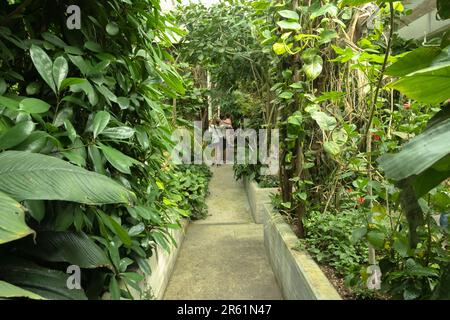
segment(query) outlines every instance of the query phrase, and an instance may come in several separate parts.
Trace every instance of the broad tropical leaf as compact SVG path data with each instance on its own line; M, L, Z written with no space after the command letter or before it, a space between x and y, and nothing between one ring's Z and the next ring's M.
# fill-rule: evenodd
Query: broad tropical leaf
M33 233L35 232L27 226L25 222L25 215L24 208L15 200L4 193L0 191L0 244L15 240L26 236Z
M64 231L60 232L56 231L40 231L37 235L35 243L28 243L23 247L26 252L41 259L56 262L67 262L71 264L77 265L83 268L91 268L106 267L112 269L111 263L103 250L98 245L85 234L81 232Z
M81 289L69 289L67 285L67 281L70 274L55 270L44 268L37 265L30 261L14 257L7 257L0 260L0 278L9 283L36 294L47 299L62 300L86 300L87 298L83 290Z
M70 164L54 157L38 154L19 151L7 151L0 154L0 190L8 194L19 201L26 200L60 200L71 201L89 204L124 203L131 203L135 197L133 193L111 179L107 177Z
M311 113L311 117L315 120L321 129L327 131L333 130L336 126L337 122L335 118L331 116L329 116L325 113L320 111L316 111Z
M448 84L450 80L450 66L442 66L438 65L420 70L404 77L388 85L388 87L393 88L401 92L407 96L420 102L432 104L436 104L444 102L450 99L450 87Z
M27 298L40 300L45 299L45 298L37 294L27 290L21 288L4 281L0 280L0 297L5 298L18 298L23 297Z
M434 47L421 47L414 50L402 57L396 62L387 68L385 72L386 75L401 77L425 68L429 67L434 59L441 53L441 49Z
M16 146L23 142L33 131L36 125L31 121L23 121L18 123L14 126L4 132L0 136L0 149L8 149Z
M399 153L395 154L387 154L378 159L381 167L389 178L396 180L401 180L413 175L419 175L450 153L450 119L441 122L420 134L407 143Z

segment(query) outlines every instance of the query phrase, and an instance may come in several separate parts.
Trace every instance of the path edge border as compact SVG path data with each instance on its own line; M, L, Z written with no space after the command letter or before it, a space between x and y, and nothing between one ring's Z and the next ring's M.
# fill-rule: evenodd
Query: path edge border
M250 179L246 175L242 179L246 193L252 217L255 223L259 224L263 224L264 206L266 204L270 204L270 194L279 192L277 188L260 188L256 182Z
M248 177L243 177L243 182L255 222L264 224L264 246L277 282L280 287L284 298L288 300L342 300L342 298L314 260L306 251L293 249L298 245L298 238L293 231L282 215L274 210L271 204L270 197L270 193L276 192L278 188L267 188L268 190L264 190L265 188L259 188L255 181L250 181Z

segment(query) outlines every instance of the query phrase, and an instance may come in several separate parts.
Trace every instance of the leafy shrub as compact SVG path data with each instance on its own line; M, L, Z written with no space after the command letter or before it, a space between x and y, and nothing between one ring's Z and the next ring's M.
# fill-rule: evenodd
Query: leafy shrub
M170 44L166 32L166 19L160 13L158 2L145 0L127 1L78 1L82 11L81 30L68 30L63 22L64 14L71 1L26 1L1 6L0 15L3 19L0 36L0 205L2 218L0 276L0 297L28 296L35 298L72 299L98 298L108 291L113 299L130 298L130 287L139 290L139 281L152 271L146 260L158 246L168 250L175 244L167 230L179 227L179 219L189 215L188 206L181 209L177 203L185 201L186 193L174 182L179 177L169 158L171 125L166 118L172 114L171 106L164 103L167 99L184 93L181 78L170 64L171 57L163 48ZM66 266L74 263L82 268L82 290L69 290L66 286ZM30 240L31 233L36 237L36 243ZM193 204L194 211L198 212L198 204ZM196 193L205 191L204 187Z
M177 176L176 183L179 187L185 203L180 203L180 207L190 212L189 216L193 219L201 219L206 217L207 213L206 197L208 194L208 185L209 181L212 176L212 172L207 165L204 164L200 165L185 165L180 167Z
M305 248L319 263L328 265L333 267L340 276L346 276L360 271L362 265L367 264L368 249L363 243L356 244L352 241L351 236L355 226L365 222L365 213L360 210L344 210L334 214L330 213L326 214L316 211L309 212L304 220L307 237L300 240L300 248Z

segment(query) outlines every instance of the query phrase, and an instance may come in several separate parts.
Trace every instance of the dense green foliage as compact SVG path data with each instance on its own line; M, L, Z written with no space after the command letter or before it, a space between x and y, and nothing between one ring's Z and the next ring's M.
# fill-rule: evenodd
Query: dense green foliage
M24 296L63 299L98 299L107 291L112 299L131 298L130 288L140 291L139 282L151 271L146 259L159 247L169 250L175 243L168 230L179 227L179 220L192 214L196 217L204 215L203 199L207 188L207 172L199 176L196 169L177 168L170 164L169 154L172 144L170 137L173 125L167 118L173 114L169 99L184 94L182 79L171 65L173 60L165 49L172 44L168 35L178 31L161 14L158 1L139 0L135 1L78 1L81 11L81 30L66 28L66 8L72 1L14 1L10 4L2 3L0 9L1 24L0 31L0 244L0 297ZM81 289L69 290L66 285L66 267L71 264L81 266Z
M179 179L172 182L179 188L184 200L184 204L178 203L178 206L190 212L190 217L193 219L197 219L206 218L208 212L205 198L208 194L208 183L212 175L209 167L204 164L200 165L185 165L181 167L179 173L178 172Z
M449 299L450 287L449 227L435 221L450 211L449 177L450 173L450 30L422 43L397 37L397 19L407 15L401 1L379 0L294 0L286 2L233 0L206 7L200 4L189 4L172 15L162 15L158 0L129 0L78 1L81 10L81 30L66 27L68 0L11 0L0 5L0 298L25 297L36 299L66 299L131 298L131 289L139 290L143 275L151 272L147 259L159 248L169 250L175 243L169 231L180 227L180 218L189 217L197 219L206 217L205 199L210 173L206 166L173 166L170 157L172 130L178 126L192 128L188 120L201 120L205 127L212 114L231 112L235 127L280 129L280 171L277 177L260 176L261 164L235 165L235 178L247 176L268 187L278 186L280 191L273 199L274 206L287 218L300 238L299 248L308 250L317 261L332 267L353 289L366 295L370 267L380 266L383 295L403 299ZM66 284L68 265L82 267L82 289L69 290ZM450 19L449 0L436 0L439 19Z
M448 244L448 228L439 226L433 218L449 211L450 197L448 186L449 169L448 108L446 101L450 98L448 82L448 33L431 40L423 46L418 42L400 39L395 32L397 19L407 14L401 2L379 1L344 1L318 0L281 3L262 0L249 2L233 1L206 8L200 5L191 5L182 20L191 32L180 46L180 52L191 53L180 57L191 64L206 66L223 97L224 105L230 105L238 118L248 118L244 126L252 128L279 128L281 146L279 180L280 193L274 199L274 204L286 217L316 259L335 268L338 274L346 275L348 285L365 289L368 278L367 266L377 264L381 267L383 292L395 298L419 299L448 297L448 276L450 272ZM260 164L235 165L235 177L246 175L260 182ZM438 1L439 16L443 19L449 18L446 1ZM242 67L239 59L245 56L252 68ZM237 39L245 39L246 48L232 44ZM245 12L236 23L236 9ZM224 25L229 25L230 32L223 33ZM377 257L370 261L368 252ZM246 25L247 30L235 31Z

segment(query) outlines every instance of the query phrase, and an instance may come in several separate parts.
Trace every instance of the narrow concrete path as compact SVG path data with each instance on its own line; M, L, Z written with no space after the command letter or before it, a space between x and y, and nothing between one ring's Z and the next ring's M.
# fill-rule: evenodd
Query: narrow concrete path
M210 194L207 200L209 215L205 220L191 222L188 228L175 265L173 273L166 290L164 299L169 300L185 299L189 300L208 299L226 300L233 299L282 299L281 295L264 249L263 230L263 225L254 223L250 211L244 188L241 183L234 180L232 166L227 165L212 168L214 174L210 183Z

